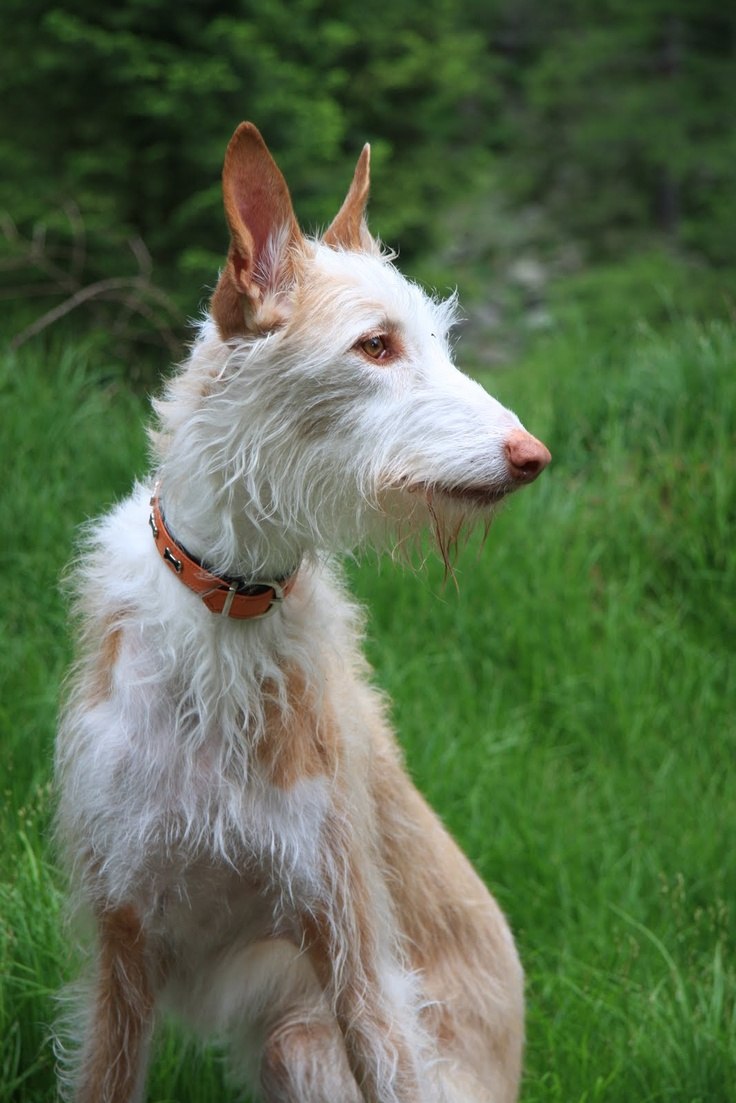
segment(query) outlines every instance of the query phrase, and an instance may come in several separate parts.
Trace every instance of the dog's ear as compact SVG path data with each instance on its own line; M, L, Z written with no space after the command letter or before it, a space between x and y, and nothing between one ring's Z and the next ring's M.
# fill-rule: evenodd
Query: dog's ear
M291 278L290 262L294 249L302 240L286 182L256 127L247 121L238 126L227 148L222 174L224 206L231 237L226 266L222 272L211 301L211 312L223 339L268 330L276 320L264 301L269 292L278 292Z
M368 230L365 218L365 210L368 198L370 183L370 144L365 144L357 163L352 182L342 206L323 236L323 241L330 246L355 251L374 251L374 242Z

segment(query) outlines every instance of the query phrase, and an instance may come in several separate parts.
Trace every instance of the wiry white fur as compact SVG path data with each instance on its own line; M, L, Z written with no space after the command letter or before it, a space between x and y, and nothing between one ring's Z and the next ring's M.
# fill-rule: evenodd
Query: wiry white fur
M438 304L401 276L389 260L314 245L304 280L297 286L290 323L264 337L225 346L207 321L184 374L175 378L156 408L163 423L160 462L171 524L187 531L192 547L223 573L285 573L305 554L346 551L385 532L382 496L389 488L418 481L431 485L506 483L505 439L520 421L451 363L447 335L455 314L454 299ZM370 363L353 347L360 336L396 328L406 354L388 366Z
M149 959L167 962L157 999L202 1032L229 1037L241 1069L273 1099L267 1077L280 1075L278 1046L294 1027L317 1024L327 1038L324 1050L294 1068L290 1099L317 1100L312 1079L331 1068L338 1093L330 1103L352 1103L360 1098L335 1020L345 994L363 986L364 1011L344 1027L348 1043L364 1056L370 1103L508 1101L512 1094L487 1094L461 1072L444 1075L438 1051L421 1022L427 995L410 965L382 862L375 815L366 786L378 744L366 733L387 731L382 701L371 688L360 652L362 616L346 595L331 556L370 541L383 546L391 529L428 522L427 494L434 510L459 518L468 510L444 492L455 487L508 487L504 441L519 420L452 365L447 338L455 303L435 303L380 256L343 252L311 241L289 288L280 292L285 323L266 335L222 342L212 321L206 319L189 358L156 404L155 464L169 526L186 547L218 572L279 579L301 564L296 588L272 618L244 623L213 615L168 569L155 548L147 522L153 478L92 528L76 575L83 645L58 737L59 839L75 873L79 899L98 913L132 905L142 922ZM288 727L291 708L287 672L295 671L340 734L339 774L306 777L283 789L272 783L257 754L274 706ZM324 991L304 946L298 916L327 912L334 982ZM362 336L391 332L402 354L386 365L372 362L355 346ZM351 910L357 861L375 950ZM518 963L500 918L511 973L518 988ZM498 1001L518 1005L518 996L502 982ZM99 667L106 646L115 652L109 673ZM402 1066L415 1081L409 1088L396 1071Z

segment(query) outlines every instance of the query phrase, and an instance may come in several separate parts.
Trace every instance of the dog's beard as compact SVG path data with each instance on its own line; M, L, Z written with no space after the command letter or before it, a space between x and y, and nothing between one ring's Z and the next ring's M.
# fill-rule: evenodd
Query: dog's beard
M475 493L452 493L428 484L408 483L402 487L393 486L378 496L377 515L380 519L375 536L370 542L380 551L389 551L392 557L414 568L423 566L431 552L438 554L444 566L446 578L455 578L454 567L459 553L479 527L482 531L481 547L486 540L503 494Z

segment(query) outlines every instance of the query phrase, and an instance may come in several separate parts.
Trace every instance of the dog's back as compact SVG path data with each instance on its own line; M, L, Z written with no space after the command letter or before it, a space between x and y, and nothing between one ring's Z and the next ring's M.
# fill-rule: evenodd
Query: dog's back
M452 308L435 303L401 277L364 227L369 162L364 150L345 204L320 242L301 237L284 182L255 128L243 123L228 148L223 179L232 246L199 341L158 407L157 476L96 526L77 577L83 643L58 741L59 837L74 873L78 898L97 919L98 944L81 1043L67 1075L78 1103L123 1103L142 1098L149 1041L158 1008L171 1008L201 1033L230 1037L234 1063L264 1100L306 1103L508 1103L517 1096L522 1040L522 977L509 930L495 903L409 780L361 653L361 619L327 556L367 542L379 545L431 527L444 553L464 522L485 517L498 499L537 476L550 456L514 416L453 367L446 343Z

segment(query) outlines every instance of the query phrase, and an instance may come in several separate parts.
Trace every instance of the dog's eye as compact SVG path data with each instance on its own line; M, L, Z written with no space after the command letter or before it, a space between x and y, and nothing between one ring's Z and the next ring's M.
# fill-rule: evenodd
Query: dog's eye
M375 360L382 360L387 358L390 354L390 350L386 338L380 335L376 335L365 339L359 343L359 347L366 355Z

